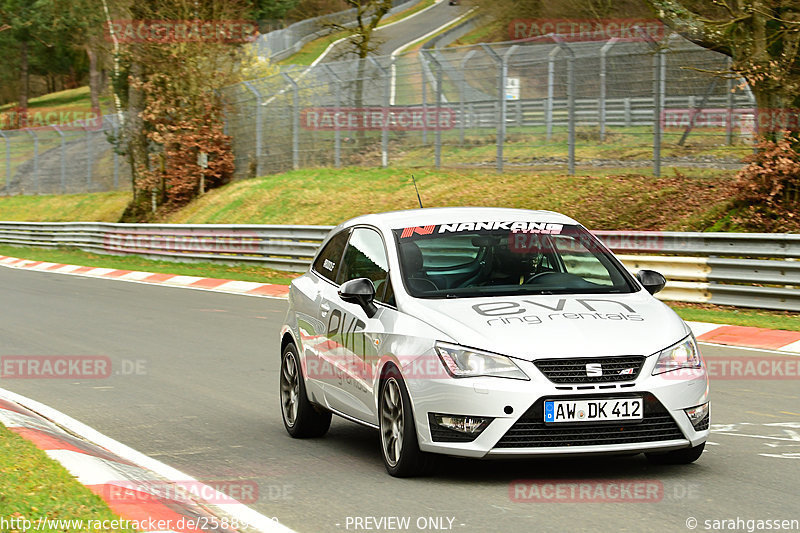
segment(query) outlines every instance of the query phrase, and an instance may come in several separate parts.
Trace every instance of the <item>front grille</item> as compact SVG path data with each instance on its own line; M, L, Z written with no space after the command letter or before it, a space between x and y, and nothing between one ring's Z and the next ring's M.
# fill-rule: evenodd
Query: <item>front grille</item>
M619 356L616 357L557 359L546 359L533 361L537 368L553 383L603 383L633 381L638 377L645 359L643 356ZM594 369L600 368L602 374L597 376L587 375L587 365L592 365Z
M608 445L665 441L685 438L675 421L659 401L650 393L641 394L644 401L644 413L642 421L628 422L583 423L548 425L544 424L544 398L540 399L530 407L497 443L496 448L549 447ZM572 399L636 397L640 394L626 394L569 396L548 398L562 400Z

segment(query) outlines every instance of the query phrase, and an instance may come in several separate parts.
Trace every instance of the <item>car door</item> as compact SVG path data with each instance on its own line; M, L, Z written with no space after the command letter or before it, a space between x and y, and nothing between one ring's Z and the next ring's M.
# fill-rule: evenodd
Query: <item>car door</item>
M381 343L385 333L385 322L391 319L393 300L385 245L380 233L371 227L356 227L352 232L343 256L336 280L337 285L356 278L366 278L372 281L376 289L375 302L379 310L372 318L357 304L344 302L338 295L338 288L330 287L322 295L323 304L329 309L326 324L327 363L333 367L334 379L328 380L325 389L325 395L328 406L341 413L369 423L375 423L373 382L379 356Z
M336 279L350 232L348 228L331 237L314 260L310 274L296 281L294 285L299 289L292 297L292 304L295 309L302 348L302 364L310 396L320 403L324 402L324 390L326 383L332 379L331 367L327 365L329 347L326 334L328 326L330 306L327 302L336 291Z

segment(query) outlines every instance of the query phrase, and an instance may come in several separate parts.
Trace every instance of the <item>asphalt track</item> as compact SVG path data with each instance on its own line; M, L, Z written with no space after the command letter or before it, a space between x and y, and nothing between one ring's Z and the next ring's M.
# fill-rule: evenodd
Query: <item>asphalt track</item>
M378 56L388 56L398 48L408 43L413 42L434 30L454 20L467 11L468 7L462 5L450 6L448 0L444 0L425 12L384 28L376 30L372 42L376 49L374 54ZM325 58L325 62L338 61L356 57L354 53L349 50L347 43L341 43L332 49Z
M103 355L112 359L112 376L98 379L1 379L0 386L50 405L121 442L206 482L257 481L260 495L250 506L300 532L368 530L354 527L355 518L410 517L410 531L417 531L418 518L449 517L454 531L688 531L687 518L698 519L697 531L707 530L705 520L800 519L797 483L800 476L800 395L798 380L717 381L713 383L713 430L706 454L690 466L651 466L643 457L518 461L443 460L437 476L403 481L387 476L379 459L377 432L335 418L330 433L323 439L300 441L287 437L278 412L278 331L286 309L285 301L0 268L0 356L61 355ZM647 480L661 485L663 493L659 500L633 503L537 503L515 501L509 485L519 479L621 481ZM762 352L704 346L707 360L774 355Z

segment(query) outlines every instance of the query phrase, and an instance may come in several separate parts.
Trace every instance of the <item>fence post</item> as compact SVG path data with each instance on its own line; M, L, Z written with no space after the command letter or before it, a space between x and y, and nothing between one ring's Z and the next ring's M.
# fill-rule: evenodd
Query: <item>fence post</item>
M88 121L84 121L83 129L84 129L86 137L86 145L87 167L87 182L86 191L87 193L91 191L92 173L92 150L90 130Z
M665 56L663 50L657 50L654 59L654 71L655 75L654 86L654 138L653 142L654 148L654 177L661 177L661 154L662 132L662 123L661 118L663 110L662 105L664 95L663 93L662 74L663 72L662 67L665 61Z
M385 79L384 94L384 119L382 125L381 148L381 154L382 168L388 168L388 124L391 93L391 81L390 72L382 66L380 64L374 57L370 56L368 59L381 73Z
M421 80L422 88L421 86L422 100L422 109L423 117L427 117L427 80L426 73L427 65L425 61L425 54L419 54L419 59L421 67ZM422 140L423 145L427 144L427 121L423 119Z
M726 102L727 106L726 127L726 145L731 146L733 143L733 123L734 101L734 89L735 91L734 79L731 72L732 66L732 58L728 57L727 63L728 71L729 69L727 84L727 95Z
M662 75L665 71L665 60L664 49L653 37L648 34L639 26L634 26L635 30L639 33L643 40L648 43L653 51L653 102L654 108L653 115L653 171L655 177L661 177L661 162L662 116L665 87L662 79Z
M460 133L459 131L460 144L463 145L465 138L465 126L466 122L465 101L466 97L465 93L466 85L467 85L465 78L459 85L460 105L459 109L460 115ZM466 64L476 52L474 49L467 52L460 62L459 67L461 73L464 74L466 70Z
M505 71L504 58L499 55L487 44L481 43L482 48L498 67L498 92L498 107L496 133L497 152L496 159L496 167L498 172L503 172L504 160L503 151L504 147L506 110L505 89Z
M0 130L0 136L2 136L5 142L6 151L6 155L5 159L6 163L5 168L5 183L3 188L7 196L9 193L9 187L11 179L10 166L10 140L2 130Z
M442 104L442 66L432 53L426 50L427 60L428 62L432 62L436 70L436 97L435 101L436 109L436 122L437 126L435 130L435 169L441 169L441 149L442 145L441 138L441 128L439 124L439 121ZM425 115L425 122L427 122L427 115Z
M255 149L256 167L256 176L262 176L261 154L263 138L262 125L262 97L260 93L251 82L247 81L242 82L248 90L256 97L256 111L255 115L256 129Z
M119 188L119 157L118 150L116 145L112 144L113 173L113 185L115 191ZM112 132L112 136L118 143L118 132L119 130L113 118L109 120L111 126ZM226 116L226 126L227 124L227 114Z
M336 109L334 117L334 152L335 168L341 168L341 131L336 116L340 111L341 101L341 90L342 82L340 78L329 64L324 64L325 68L336 84L336 88L334 92L335 96L335 109Z
M39 154L38 137L35 132L31 129L26 129L26 131L29 135L33 137L34 141L34 180L36 192L37 196L39 193ZM21 185L20 189L21 193L24 193L24 189Z
M63 195L66 191L66 162L65 141L65 137L63 131L56 125L52 125L53 129L59 134L60 138L60 179L61 191Z
M559 46L555 46L548 54L548 68L547 91L547 98L545 111L546 131L546 140L550 141L552 137L553 127L554 88L555 82L555 64L556 56L560 53L561 49Z
M299 87L295 80L286 73L282 73L282 75L293 87L292 97L292 163L294 171L299 169Z
M559 48L563 49L567 54L567 97L568 119L568 171L569 175L575 175L575 96L574 69L575 55L570 46L568 46L558 34L552 34L551 38L555 41Z
M606 133L607 79L607 56L610 50L619 39L617 38L611 38L600 48L600 87L599 116L600 141L604 142Z

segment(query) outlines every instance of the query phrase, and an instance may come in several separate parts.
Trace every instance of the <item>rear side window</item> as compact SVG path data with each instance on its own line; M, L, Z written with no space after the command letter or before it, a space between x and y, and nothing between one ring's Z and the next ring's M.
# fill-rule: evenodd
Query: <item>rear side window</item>
M341 258L349 236L349 230L344 230L330 239L318 256L313 265L313 270L320 275L330 281L335 282L340 266Z

